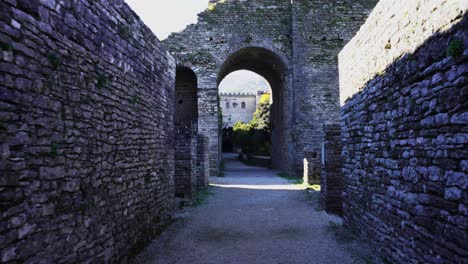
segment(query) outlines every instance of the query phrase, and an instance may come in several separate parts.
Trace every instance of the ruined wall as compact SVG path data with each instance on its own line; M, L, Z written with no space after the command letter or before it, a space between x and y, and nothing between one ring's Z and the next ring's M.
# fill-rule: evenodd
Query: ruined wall
M378 0L347 1L343 0L261 0L255 1L227 0L225 1L212 1L209 9L201 14L197 24L188 26L184 31L172 35L164 42L181 65L190 65L199 79L199 127L201 132L210 137L210 151L212 174L217 174L219 158L219 139L217 87L220 79L233 70L245 69L257 72L268 80L272 89L273 103L272 110L272 122L273 164L275 168L302 177L305 158L316 181L320 172L320 145L323 138L322 127L325 121L337 121L339 114L339 105L337 56L344 44L353 36ZM233 54L242 48L260 47L267 49L279 57L281 61L273 62L261 56L248 56L237 61L231 59ZM282 68L277 76L272 76L258 68L263 63L277 69Z
M344 222L378 246L383 255L394 263L463 263L467 261L467 183L468 162L466 152L468 140L467 86L468 60L467 1L412 1L388 1L380 2L364 27L340 54L340 74L343 79L341 88L344 95L355 94L347 99L341 113L342 122L345 188L344 193ZM418 33L421 27L426 29L425 38L420 38ZM364 82L372 75L370 82Z
M199 132L209 137L210 151L210 175L218 175L220 155L220 134L218 122L218 86L221 76L221 67L233 53L243 48L250 47L262 47L273 51L286 60L291 53L290 36L290 0L267 0L251 1L229 0L218 3L199 15L198 23L187 27L183 32L172 34L164 43L177 59L177 63L191 68L196 74L198 79L199 115ZM244 65L247 69L253 65ZM285 90L291 89L285 86Z
M175 193L176 197L182 198L187 200L191 200L195 198L197 183L197 143L196 124L190 125L176 125L175 148L175 173L174 177L175 187Z
M338 54L345 44L353 37L370 13L378 0L360 0L356 1L334 0L295 0L292 9L292 41L293 45L294 95L293 99L295 112L293 120L292 148L297 152L294 162L294 170L296 175L302 175L303 171L308 173L309 184L316 183L319 179L321 168L321 144L323 140L323 123L339 121L339 103Z
M169 217L173 208L174 187L173 182L174 168L173 127L175 62L152 33L122 0L108 1L104 0L50 1L0 0L0 39L2 51L0 59L0 258L2 263L110 263L125 262L124 257L153 236Z
M194 73L188 68L178 67L176 70L175 93L175 99L176 103L174 120L175 124L186 124L197 123L198 115L197 85L197 79Z
M198 190L204 190L209 184L209 146L207 137L200 134L197 137L197 154L196 161L197 171L196 169L197 175L197 181L196 185Z
M341 153L342 149L341 134L341 129L339 123L333 124L325 124L323 128L324 134L324 141L323 141L321 154L322 158L322 165L320 182L321 190L320 188L321 206L326 212L340 214L342 213L342 192L343 188L342 161L342 157Z

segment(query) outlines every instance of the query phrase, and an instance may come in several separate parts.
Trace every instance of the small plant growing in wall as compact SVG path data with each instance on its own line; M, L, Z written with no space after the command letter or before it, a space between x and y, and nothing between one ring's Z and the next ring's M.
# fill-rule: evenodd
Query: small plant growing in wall
M89 95L81 95L80 98L80 102L83 104L87 104L87 105L91 104L92 100L91 96Z
M454 38L456 39L451 40L448 46L447 51L447 56L454 58L458 58L463 54L464 46L463 40L458 38Z
M50 148L51 148L50 153L50 155L52 158L56 158L58 156L58 152L59 146L57 143L51 143Z
M131 35L130 31L128 27L124 25L120 25L122 26L119 26L118 31L119 36L123 39L127 40L129 39Z
M0 44L2 51L8 52L12 52L13 50L13 46L11 44L7 43L5 43L1 42Z
M61 63L61 60L60 55L54 52L49 52L47 56L48 59L50 64L54 70L56 70L60 67Z
M97 75L97 84L96 84L99 89L101 89L105 87L109 84L109 77L106 75L100 72L98 72Z
M390 40L389 40L385 46L386 51L387 50L390 50L392 47Z
M130 99L131 100L129 100L132 105L134 105L138 102L139 98L137 95L133 95Z
M249 44L252 43L253 39L252 35L250 34L248 34L244 41L244 43L245 43Z

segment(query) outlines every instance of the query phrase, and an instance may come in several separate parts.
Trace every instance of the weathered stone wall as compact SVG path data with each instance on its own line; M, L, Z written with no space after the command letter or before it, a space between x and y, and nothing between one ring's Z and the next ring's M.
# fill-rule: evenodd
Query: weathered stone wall
M354 38L346 46L340 54L340 100L342 105L350 97L356 93L378 74L383 74L388 66L403 55L413 53L430 37L437 32L449 29L453 23L452 19L466 9L467 1L463 0L450 1L446 0L411 1L399 0L383 0L374 10L371 16L376 20L385 21L392 26L379 27L382 23L377 24L365 23ZM400 8L399 12L394 11L396 7Z
M197 161L197 139L198 106L197 91L197 78L194 72L190 68L178 66L176 70L175 89L175 95L176 99L175 106L175 114L174 118L176 135L175 138L175 173L174 177L175 189L175 193L176 197L191 201L195 196L197 184L197 176L198 172Z
M467 244L467 173L468 115L467 111L468 61L467 1L421 1L381 1L362 29L340 55L342 93L347 96L354 93L346 102L341 112L342 120L344 167L344 222L378 246L381 252L393 263L466 263L468 251ZM423 40L419 38L420 27L430 31ZM371 73L375 73L369 82L365 83Z
M254 47L262 47L272 51L285 60L291 55L290 35L290 0L265 0L251 1L229 0L218 3L199 15L198 23L187 27L184 31L172 35L163 42L177 59L179 65L190 67L196 74L198 79L199 115L199 131L210 139L210 175L218 175L220 156L220 134L218 122L218 85L222 79L231 72L240 69L227 65L227 70L222 73L221 68L231 55L243 48ZM258 69L252 69L252 65L245 64L243 68L259 73ZM289 89L286 85L284 93L287 93ZM290 106L285 109L291 110Z
M253 117L254 112L256 111L257 103L257 98L256 94L242 94L220 93L220 105L222 110L223 120L223 128L228 127L233 127L237 121L241 121L245 123L249 123ZM242 103L244 103L246 107L242 107Z
M267 79L272 89L272 128L273 166L292 175L303 176L304 161L308 162L309 172L315 173L313 178L317 179L320 172L320 144L323 139L322 126L326 121L337 121L339 114L339 105L337 56L346 41L350 40L378 0L347 1L343 0L259 0L255 1L227 0L225 1L213 1L208 10L200 14L198 23L187 27L184 31L172 35L164 42L175 57L180 65L188 65L197 74L199 91L199 130L210 138L210 164L213 176L218 173L220 153L219 138L217 86L223 78L232 71L243 69L254 71ZM261 48L266 50L253 49Z
M175 150L175 173L174 177L175 187L175 196L181 198L191 200L195 198L197 187L197 143L196 124L191 125L176 125Z
M292 9L292 48L294 78L293 82L294 92L293 102L295 111L293 119L292 146L295 151L294 168L295 174L302 175L303 171L308 171L307 177L310 183L316 183L319 179L321 168L321 144L323 140L323 123L339 121L339 103L338 54L345 44L353 37L370 13L378 0L357 0L352 1L340 0L295 0Z
M199 134L197 138L197 156L196 160L197 166L197 181L196 185L198 190L204 190L209 184L209 149L208 138L205 136Z
M197 79L194 73L190 69L182 67L177 67L176 72L175 91L176 103L174 121L176 125L181 124L185 125L193 123L197 124L198 114L197 85Z
M321 189L321 204L323 209L330 213L342 214L342 194L343 186L342 167L343 165L341 151L342 151L341 134L341 129L339 124L326 124L323 126L324 134L324 141L322 147L322 168L320 181Z
M149 240L167 220L173 208L174 188L173 184L174 164L173 129L175 61L160 44L156 37L121 0L110 1L102 0L50 1L0 0L0 39L2 50L0 60L0 263L110 263L125 262L124 258L136 247Z

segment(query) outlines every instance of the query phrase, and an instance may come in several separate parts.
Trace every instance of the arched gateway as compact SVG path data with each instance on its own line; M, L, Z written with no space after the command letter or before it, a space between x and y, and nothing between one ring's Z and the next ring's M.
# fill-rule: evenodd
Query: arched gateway
M198 23L189 26L182 32L173 34L163 42L177 60L178 65L188 67L196 74L198 85L198 133L209 138L210 175L216 175L219 171L221 146L220 139L218 85L225 76L234 71L243 69L252 71L264 77L271 84L274 100L272 111L272 158L274 168L298 177L307 176L310 182L319 182L321 146L323 139L322 127L325 123L338 121L339 111L339 99L337 55L346 42L353 36L377 2L365 0L344 2L335 0L259 0L253 1L225 0L223 1L210 1L209 8L199 15Z
M265 78L271 86L274 101L271 112L272 118L272 164L275 169L285 171L289 170L288 166L289 162L288 147L291 138L287 136L291 122L287 119L292 115L288 112L291 108L290 105L290 71L287 67L288 63L280 56L268 49L257 47L244 47L229 56L221 66L217 81L218 85L226 76L235 71L240 70L248 70L256 73Z

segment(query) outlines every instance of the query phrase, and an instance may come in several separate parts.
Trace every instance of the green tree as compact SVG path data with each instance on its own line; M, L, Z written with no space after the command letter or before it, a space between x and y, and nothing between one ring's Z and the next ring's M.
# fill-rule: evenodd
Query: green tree
M257 155L262 155L269 156L271 153L271 146L270 139L271 135L270 128L270 112L271 108L270 101L271 99L270 94L264 94L260 99L252 119L249 123L244 123L239 121L234 124L233 131L233 144L237 146L241 147L243 153Z
M271 98L270 94L263 94L260 99L257 106L256 110L253 115L253 118L250 123L257 129L261 130L270 131L270 121L271 103Z

